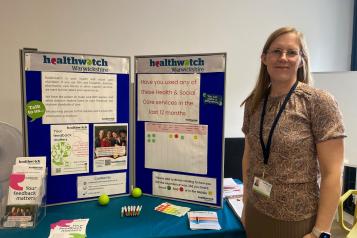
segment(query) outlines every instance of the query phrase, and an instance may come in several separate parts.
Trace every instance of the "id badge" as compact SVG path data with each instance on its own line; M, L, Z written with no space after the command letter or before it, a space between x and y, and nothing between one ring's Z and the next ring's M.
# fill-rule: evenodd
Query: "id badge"
M263 195L269 198L271 193L272 185L266 181L257 177L254 177L253 190L254 191Z

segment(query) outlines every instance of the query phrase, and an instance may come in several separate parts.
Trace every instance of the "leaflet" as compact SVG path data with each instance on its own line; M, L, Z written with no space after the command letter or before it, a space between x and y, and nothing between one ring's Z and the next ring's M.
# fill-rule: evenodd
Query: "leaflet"
M86 227L89 221L89 219L76 219L72 220L61 220L57 222L50 225L51 228L49 238L74 238L72 237L81 238L85 238L86 236Z
M188 217L191 230L206 229L220 230L222 228L221 227L218 220L217 213L212 211L191 211L193 212L188 212Z
M42 194L43 174L40 172L30 171L32 172L18 172L10 174L9 184L8 205L12 205L29 204L40 205L42 198Z

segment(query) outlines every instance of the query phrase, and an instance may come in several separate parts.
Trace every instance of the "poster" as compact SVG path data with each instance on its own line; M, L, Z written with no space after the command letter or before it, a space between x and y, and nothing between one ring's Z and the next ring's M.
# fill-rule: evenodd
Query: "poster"
M178 174L167 173L153 172L153 184L152 182L153 190L153 195L155 195L174 198L215 204L216 202L216 179L214 178L203 177L182 175Z
M116 75L108 74L78 73L42 72L42 101L45 106L46 112L43 117L43 124L59 124L72 123L115 122L117 113L117 80Z
M72 174L87 173L89 172L89 132L87 124L72 124L67 125L51 125L51 176Z
M183 172L201 174L207 174L207 149L208 125L179 124L165 123L145 122L145 168L159 169L166 170Z
M94 125L94 130L93 146L94 150L93 159L93 168L94 172L104 171L121 170L127 169L128 158L127 154L128 150L127 144L128 144L128 123L118 123L116 124L98 124Z
M126 179L127 173L114 173L112 174L93 175L89 176L79 176L77 180L77 198L85 198L96 197L105 194L110 195L126 193Z
M138 74L138 89L137 93L138 97L138 121L176 122L177 123L190 123L199 124L199 106L200 84L200 74Z

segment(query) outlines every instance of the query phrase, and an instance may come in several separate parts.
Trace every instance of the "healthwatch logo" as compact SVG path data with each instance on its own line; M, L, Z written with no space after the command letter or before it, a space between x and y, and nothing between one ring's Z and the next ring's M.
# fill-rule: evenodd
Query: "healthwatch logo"
M185 67L194 66L204 66L204 60L200 58L194 59L179 60L175 59L170 59L156 60L150 59L150 66L153 67L160 67L165 66L163 67L170 66L168 67L177 66L181 66Z
M103 66L107 67L108 66L108 62L102 58L103 59L85 58L76 58L72 56L53 57L49 57L45 55L43 55L43 62L44 64L63 65L69 65L88 66Z
M197 73L204 72L205 68L205 62L202 58L198 58L184 59L182 60L173 58L169 59L165 59L157 60L149 59L149 63L150 67L157 69L159 69L159 67L164 67L162 68L165 72L168 70L175 73Z

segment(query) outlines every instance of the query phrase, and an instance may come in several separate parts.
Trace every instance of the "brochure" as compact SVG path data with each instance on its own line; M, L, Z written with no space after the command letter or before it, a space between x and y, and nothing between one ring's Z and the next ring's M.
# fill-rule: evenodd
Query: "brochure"
M50 225L51 227L50 231L49 238L74 238L72 237L79 238L85 238L86 236L86 227L89 221L89 219L75 219L73 220L61 220L57 222Z
M188 212L188 216L190 227L190 229L194 230L203 229L208 229L219 230L222 228L221 227L218 220L217 213L212 211L191 211L193 212Z
M241 218L244 204L243 203L243 197L238 197L236 198L228 198L227 201L228 205L230 206L234 213L238 218Z
M224 178L224 186L223 197L226 198L240 197L243 196L243 184L239 184L235 182L232 178Z

